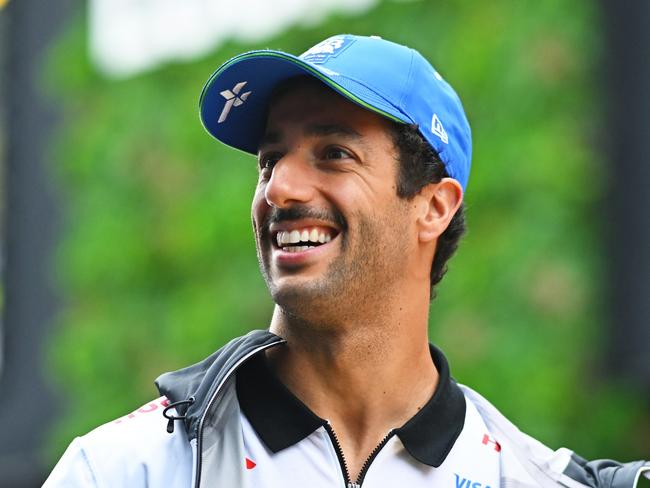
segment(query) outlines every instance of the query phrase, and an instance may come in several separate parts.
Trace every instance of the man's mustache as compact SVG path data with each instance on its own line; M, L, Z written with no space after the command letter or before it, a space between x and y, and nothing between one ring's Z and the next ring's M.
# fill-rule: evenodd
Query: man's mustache
M346 222L342 214L335 210L328 210L311 208L304 205L296 205L286 208L272 207L262 223L261 230L264 236L268 235L271 224L278 224L282 222L303 219L314 219L333 224L339 229L344 230L346 227Z

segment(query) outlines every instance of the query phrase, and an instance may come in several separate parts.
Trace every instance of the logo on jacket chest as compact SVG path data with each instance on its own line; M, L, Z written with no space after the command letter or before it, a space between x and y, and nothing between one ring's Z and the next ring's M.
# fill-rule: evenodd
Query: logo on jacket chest
M458 474L454 473L455 479L455 488L490 488L490 486L481 482L472 480L473 479L463 477Z

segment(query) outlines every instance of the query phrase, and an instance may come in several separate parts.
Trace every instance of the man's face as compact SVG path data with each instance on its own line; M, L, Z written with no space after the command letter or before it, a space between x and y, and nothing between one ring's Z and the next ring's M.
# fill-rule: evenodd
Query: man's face
M260 172L252 212L259 262L266 281L275 302L286 311L304 319L316 321L338 311L342 313L372 304L393 290L405 273L409 253L414 251L416 242L409 202L396 196L398 162L388 123L385 119L348 101L319 83L310 81L298 85L274 100L270 106L265 135L260 145L258 159Z

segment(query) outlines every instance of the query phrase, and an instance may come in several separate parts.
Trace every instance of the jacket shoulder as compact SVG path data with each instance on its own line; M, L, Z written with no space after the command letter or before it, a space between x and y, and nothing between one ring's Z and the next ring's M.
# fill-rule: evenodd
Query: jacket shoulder
M167 420L163 417L162 412L169 402L164 396L144 405L131 413L99 427L87 434L74 440L53 471L45 484L45 488L88 486L101 487L126 486L137 488L155 486L186 487L191 485L192 462L192 446L189 442L184 429L175 429L171 435L166 430Z

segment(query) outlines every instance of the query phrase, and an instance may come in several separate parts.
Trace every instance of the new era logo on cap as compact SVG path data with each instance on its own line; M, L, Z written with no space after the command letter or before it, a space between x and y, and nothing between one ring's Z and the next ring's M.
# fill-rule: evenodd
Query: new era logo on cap
M436 135L446 144L450 143L449 142L448 136L437 114L433 114L431 126L431 132Z

